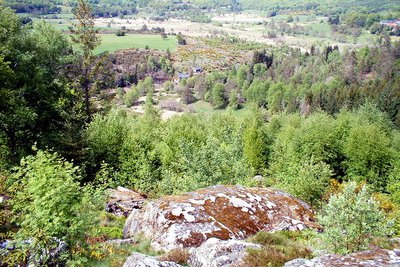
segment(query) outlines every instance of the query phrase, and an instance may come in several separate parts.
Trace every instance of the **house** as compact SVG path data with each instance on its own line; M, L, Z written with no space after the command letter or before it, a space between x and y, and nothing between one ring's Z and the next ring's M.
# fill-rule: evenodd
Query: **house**
M190 77L190 75L188 73L182 72L183 73L179 72L178 75L178 77L174 79L175 84L179 84L179 83L182 79L186 79Z
M383 20L379 23L383 26L385 26L393 28L400 27L400 20L392 19L390 20Z
M196 66L193 68L193 72L196 73L202 73L203 71L203 70L200 66Z

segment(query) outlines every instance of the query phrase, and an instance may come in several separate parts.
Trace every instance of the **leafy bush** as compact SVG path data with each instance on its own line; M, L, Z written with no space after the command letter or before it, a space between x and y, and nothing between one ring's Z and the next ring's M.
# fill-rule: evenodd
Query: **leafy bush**
M79 169L63 159L59 157L56 153L52 154L48 152L39 150L35 156L30 156L23 159L20 166L16 170L12 177L13 182L12 189L15 193L11 202L13 214L13 219L19 228L15 238L20 241L31 239L29 250L31 256L43 255L43 249L51 249L47 245L52 246L55 239L65 241L71 250L76 246L81 246L85 244L85 237L95 225L98 211L103 208L103 194L102 190L95 190L90 186L80 187L80 180ZM35 240L41 241L38 243L33 241ZM43 240L49 240L43 244Z
M124 36L126 35L126 31L124 30L119 29L121 30L119 30L114 34L119 37Z
M0 173L0 242L6 239L10 236L11 232L10 233L11 228L10 215L11 212L8 206L7 200L6 196L8 195L6 183L7 179L6 176Z
M312 159L301 162L289 162L286 170L276 175L277 182L276 187L280 188L309 203L315 206L319 204L319 202L327 187L332 174L332 172L328 165L322 162L316 162Z
M109 164L113 167L118 167L119 157L124 141L127 137L130 130L136 119L134 116L128 114L124 111L120 109L113 109L105 116L99 115L95 115L92 121L87 127L85 137L93 158L94 162L104 162Z
M174 86L173 82L169 81L168 81L166 82L165 82L163 87L166 92L171 92L174 88Z
M140 95L138 89L137 91L137 87L133 85L129 91L128 91L124 97L124 102L127 107L130 107L134 105L137 100L138 100Z
M345 186L343 192L336 195L331 196L328 204L322 208L321 212L317 217L320 224L325 228L318 241L324 250L334 253L346 254L366 249L373 239L391 234L389 226L384 214L379 207L379 203L369 194L365 185L359 190L355 182L351 182Z

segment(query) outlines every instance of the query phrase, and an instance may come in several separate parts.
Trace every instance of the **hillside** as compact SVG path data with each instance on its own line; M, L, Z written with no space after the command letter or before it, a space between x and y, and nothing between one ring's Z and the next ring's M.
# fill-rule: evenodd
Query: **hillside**
M274 1L233 0L225 1L197 0L190 1L44 1L23 0L0 2L0 266L45 266L204 267L245 266L254 267L287 266L400 266L400 48L399 7L396 1Z

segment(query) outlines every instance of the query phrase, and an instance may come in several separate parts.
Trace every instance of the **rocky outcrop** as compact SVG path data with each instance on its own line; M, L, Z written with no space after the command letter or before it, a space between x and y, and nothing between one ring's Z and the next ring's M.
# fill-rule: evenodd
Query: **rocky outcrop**
M137 240L133 238L128 238L130 239L117 239L107 240L106 242L107 244L119 246L127 244L136 244L138 243Z
M0 204L5 204L9 199L10 201L10 197L9 196L0 194Z
M46 244L46 249L34 249L33 244L37 244L37 240L32 239L28 239L23 241L6 240L0 244L0 266L4 266L2 263L2 258L15 251L27 249L27 254L28 256L27 261L30 263L29 266L65 266L65 257L62 257L67 250L67 244L66 242L56 238L50 238Z
M324 255L320 257L309 260L303 259L296 259L286 263L284 266L287 267L318 267L325 266L338 267L342 266L357 267L396 267L400 266L400 250L395 249L395 250L376 249L372 250L364 251L346 255L336 255L332 254L328 255Z
M159 261L157 258L138 253L134 252L125 262L123 266L124 267L181 267L181 265L168 261Z
M177 196L168 196L148 203L140 210L133 210L126 222L124 230L124 237L128 238L141 234L151 239L154 248L167 251L181 247L187 248L200 246L208 239L214 237L222 240L235 239L244 239L262 230L270 231L285 230L302 230L306 228L320 228L314 221L314 214L310 207L305 203L284 192L268 188L247 188L239 186L214 186Z
M210 238L204 243L199 247L193 250L190 257L188 262L191 267L219 267L238 266L242 266L243 262L243 259L246 255L246 249L249 248L261 249L260 245L250 243L238 240L222 240L214 238Z
M110 212L117 216L123 216L127 217L134 209L139 209L143 207L143 204L146 199L146 196L132 190L122 187L117 187L117 189L110 189L108 192L108 200L106 206L106 211Z

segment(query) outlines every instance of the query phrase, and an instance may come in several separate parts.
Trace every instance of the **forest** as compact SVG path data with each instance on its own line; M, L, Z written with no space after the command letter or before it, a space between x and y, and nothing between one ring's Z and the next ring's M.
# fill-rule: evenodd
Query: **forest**
M400 41L379 26L375 33L378 37L378 43L360 47L348 47L316 42L306 49L287 45L273 46L222 36L211 36L196 39L180 33L163 37L177 39L177 51L158 51L147 48L113 53L93 53L101 41L93 19L109 12L107 16L134 14L141 9L158 10L156 15L167 18L182 11L189 12L212 10L239 12L246 10L259 10L270 16L308 12L326 16L333 26L371 30L377 23L399 13L397 1L309 1L195 0L189 4L182 1L67 1L25 1L0 1L0 266L93 266L121 266L132 251L159 256L144 237L134 246L111 246L105 241L122 238L124 220L104 211L108 190L120 187L130 188L151 199L180 194L216 185L236 185L271 188L286 192L310 205L324 231L306 231L299 233L261 233L251 239L264 248L260 250L250 250L243 266L282 266L286 261L316 255L321 251L343 255L369 249L372 245L387 249L400 232ZM182 49L193 46L193 42L222 50L228 46L226 54L251 55L218 64L192 68L199 59L182 61ZM67 34L40 20L28 21L17 13L59 14L63 5L72 8L76 18ZM162 117L162 104L171 110L188 110L167 119ZM205 113L194 108L199 102L210 107ZM173 95L180 100L178 104L164 97ZM134 112L132 107L143 106L142 112ZM60 255L54 256L61 244L64 248ZM175 262L189 266L187 261L180 259ZM263 177L261 183L253 177ZM344 211L337 217L337 209ZM380 14L388 11L394 14Z

